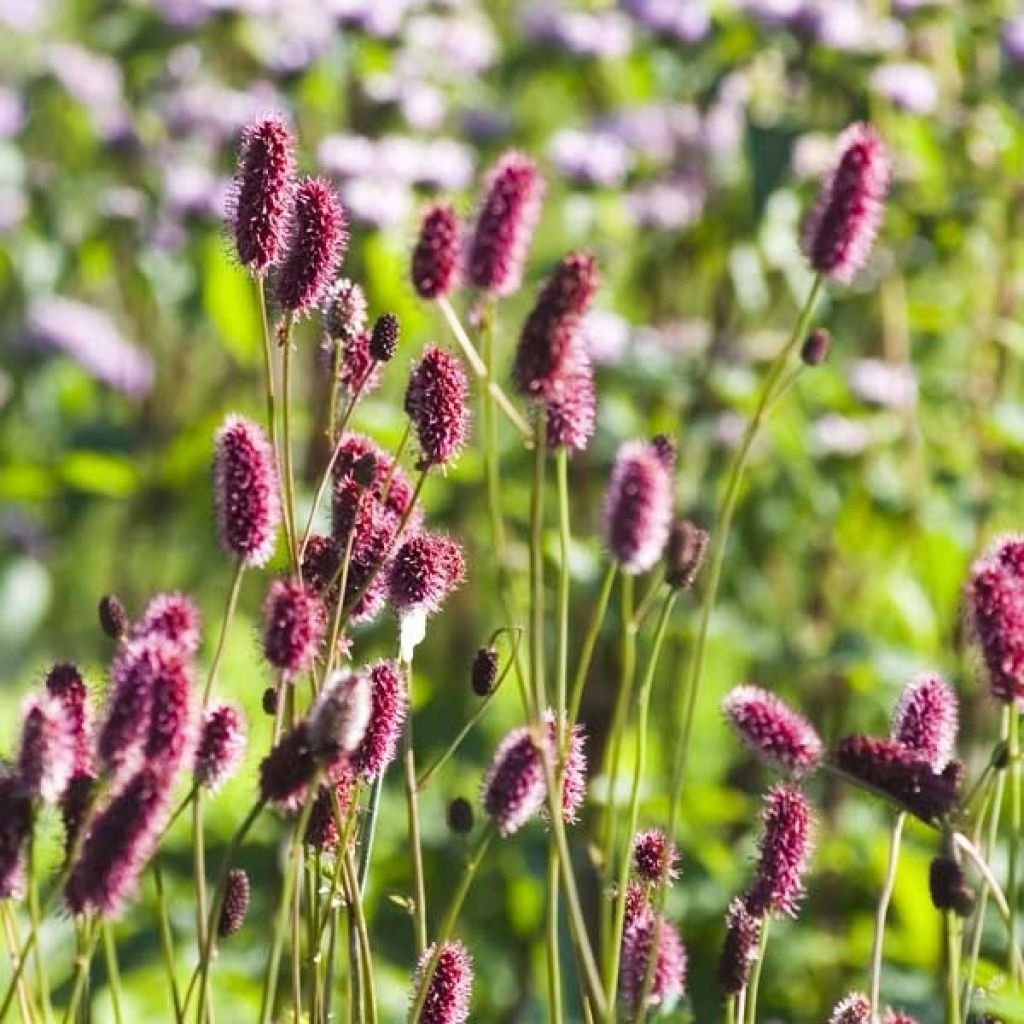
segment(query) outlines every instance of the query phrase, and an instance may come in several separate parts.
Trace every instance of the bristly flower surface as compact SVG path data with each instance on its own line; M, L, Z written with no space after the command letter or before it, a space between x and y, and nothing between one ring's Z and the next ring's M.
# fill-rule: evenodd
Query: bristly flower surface
M561 374L552 382L545 400L546 443L549 449L566 448L571 454L585 451L597 430L597 395L592 364L586 352L580 344L575 348Z
M743 899L736 899L730 904L726 918L726 933L718 965L718 979L726 996L735 996L747 985L753 965L757 958L761 939L761 919L751 914Z
M677 929L670 923L656 917L651 909L637 915L623 930L620 969L620 987L624 1003L633 1012L639 1005L647 973L654 937L657 932L657 955L648 1002L648 1006L658 1006L678 999L685 991L687 965L687 953Z
M240 766L245 754L247 734L247 723L242 711L233 704L221 702L211 705L204 714L195 755L193 772L196 783L215 791L234 776Z
M465 1024L469 1019L473 980L473 965L471 956L465 946L457 942L450 942L442 946L433 972L428 983L426 996L418 1020L419 1024ZM414 977L411 999L415 1000L423 981L425 971L433 959L436 946L430 945L420 957Z
M543 765L531 729L525 726L514 729L506 735L497 748L483 786L483 808L494 822L502 836L509 837L541 811L545 798L545 781Z
M388 592L390 604L399 615L419 610L432 615L439 611L444 602L465 577L466 568L464 555L459 544L445 535L426 532L421 532L403 542L393 557L388 576Z
M467 440L470 420L467 377L461 361L449 351L430 344L424 351L422 358L412 371L405 396L404 407L413 424L422 454L422 465L445 466L457 456Z
M326 627L326 614L322 600L309 585L291 580L279 579L272 583L264 607L263 652L269 663L291 678L310 668L323 640Z
M26 848L32 825L31 796L20 783L16 774L7 767L0 765L0 899L22 898L25 886Z
M585 736L582 725L575 723L569 732L568 746L562 770L563 777L562 800L562 819L567 824L574 824L578 819L579 812L585 800L587 786ZM558 733L555 712L551 709L547 709L543 716L547 734L552 765L556 764L559 758ZM563 729L567 725L563 716Z
M242 868L231 868L226 877L225 893L217 928L217 933L220 938L226 938L238 932L244 924L250 900L251 887L248 874Z
M678 876L679 854L675 844L671 842L662 830L655 828L637 834L633 841L633 870L636 877L645 882L653 884L671 884Z
M184 654L191 656L198 652L201 640L201 616L198 608L188 596L178 593L156 594L148 603L143 613L132 628L132 637L137 638L160 636L181 649Z
M919 676L905 687L894 711L892 723L892 738L929 761L934 771L941 772L954 756L959 719L957 699L952 686L938 675L927 673Z
M439 203L427 209L423 217L419 236L413 251L411 265L411 277L416 292L423 298L429 300L447 296L458 284L460 251L459 224L458 217L453 207L447 203Z
M869 1000L861 994L854 992L845 997L834 1009L828 1024L872 1024L870 1004Z
M404 681L396 663L391 661L383 660L371 665L369 672L371 691L371 711L368 725L362 739L351 755L351 765L355 774L364 782L371 782L383 774L395 757L407 714L408 703Z
M647 441L629 441L620 445L606 495L603 515L605 536L610 552L627 574L639 574L648 571L661 555L668 537L672 510L672 489L671 480L656 452Z
M71 729L73 724L62 703L48 693L30 695L22 707L19 749L15 768L18 780L28 795L54 805L64 792L75 769L75 744Z
M745 898L748 911L757 918L770 914L795 917L804 892L803 879L812 850L813 816L810 805L801 791L792 785L778 785L768 792L762 814L763 830L755 879Z
M45 682L46 691L61 707L66 720L66 730L70 739L74 765L74 773L91 773L93 769L93 740L91 714L88 688L76 666L70 663L56 663L48 672Z
M729 723L742 740L756 755L798 777L814 770L820 762L823 754L823 743L811 724L777 696L756 686L745 685L733 688L723 701L723 710Z

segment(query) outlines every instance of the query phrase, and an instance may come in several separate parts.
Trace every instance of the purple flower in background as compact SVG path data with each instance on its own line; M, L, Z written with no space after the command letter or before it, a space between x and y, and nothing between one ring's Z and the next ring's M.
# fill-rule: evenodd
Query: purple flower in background
M29 343L39 348L59 351L73 359L97 379L132 397L145 397L153 387L154 368L149 356L125 340L105 314L94 308L78 301L60 297L38 299L30 306L26 322Z
M630 340L630 325L625 319L613 312L601 309L588 311L583 320L581 327L581 336L584 348L589 358L595 365L602 366L617 364L626 354Z
M19 132L24 122L24 106L20 95L15 89L0 85L0 139L9 138Z
M397 35L401 27L406 12L412 5L415 0L333 0L333 10L342 24L380 38L387 38Z
M938 83L932 70L923 64L907 62L880 65L871 75L871 85L874 90L886 98L896 107L913 114L926 115L933 113L938 105L939 97Z
M47 61L50 71L69 95L89 111L95 130L102 139L109 140L123 138L130 133L131 128L129 111L125 104L123 92L123 75L119 65L114 59L97 54L72 43L54 43L47 50Z
M820 454L846 458L854 458L862 454L870 446L872 439L871 433L866 425L856 420L831 412L821 417L814 422L811 429L812 448Z
M708 35L711 25L710 13L706 0L620 0L620 7L646 28L684 43L697 43Z
M699 148L701 133L701 119L698 110L690 104L677 103L673 104L655 104L623 109L604 122L605 128L619 137L630 147L652 160L663 163L671 160L680 151L695 150Z
M694 173L685 176L651 183L629 193L626 198L628 209L638 226L670 231L681 230L698 221L702 215L706 198L706 184Z
M853 363L848 372L848 380L853 393L864 402L897 410L909 410L917 404L918 386L915 371L910 363L896 364L874 359L864 359Z
M1004 52L1008 60L1012 63L1018 65L1024 64L1024 16L1009 19L1004 22L1002 30L1002 43Z
M385 179L378 179L368 176L347 181L341 187L341 192L347 211L353 220L367 226L382 229L393 227L408 220L414 208L414 197L408 183Z
M591 12L579 10L565 11L546 4L529 8L523 18L523 27L527 36L535 42L547 44L580 56L603 58L620 58L629 55L633 44L631 24L624 16L614 11Z
M555 135L549 145L549 153L552 161L567 179L578 184L611 187L619 185L625 180L632 166L633 160L628 144L610 131L597 131L585 132L566 128Z

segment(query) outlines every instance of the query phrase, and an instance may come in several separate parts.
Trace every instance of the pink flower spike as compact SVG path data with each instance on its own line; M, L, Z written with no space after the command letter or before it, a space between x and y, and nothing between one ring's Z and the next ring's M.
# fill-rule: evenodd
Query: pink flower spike
M546 446L552 450L564 447L571 453L582 452L587 448L597 429L597 397L592 365L581 344L575 344L561 375L551 382L545 402L546 414Z
M668 538L672 511L672 487L670 477L658 455L648 442L629 441L620 445L604 504L604 532L610 552L627 574L636 575L651 569L661 555Z
M730 904L726 919L726 934L718 966L718 977L726 996L735 996L747 985L752 967L757 958L761 939L761 919L752 915L743 899L736 899Z
M449 295L458 283L459 266L460 228L456 212L450 204L440 203L427 209L423 217L419 237L412 254L411 275L415 291L424 299L436 299Z
M15 774L5 766L0 766L0 899L22 898L25 886L26 849L32 826L32 811L30 794L26 791Z
M651 955L651 949L655 934L657 934L657 957L648 1005L657 1006L674 1001L684 994L687 966L687 954L677 929L667 921L657 919L652 910L641 914L623 931L620 970L620 987L624 1003L633 1012L638 1009Z
M52 667L46 677L45 686L48 693L61 707L66 719L66 727L73 748L74 773L89 774L93 771L93 739L91 713L88 689L75 665L68 663L58 663Z
M460 453L468 437L470 420L468 401L468 383L465 370L459 358L445 349L430 345L424 350L422 358L412 371L405 395L404 407L414 426L422 454L422 466L445 466Z
M828 1024L872 1024L870 1004L868 999L861 994L854 992L845 997L834 1009Z
M671 884L678 876L679 852L661 829L652 829L636 834L633 843L633 867L636 877L645 882L653 884Z
M418 1017L418 1024L464 1024L468 1021L473 981L473 966L472 959L465 946L458 942L451 942L443 945L430 978L423 1007ZM434 957L436 946L430 945L420 956L414 977L412 989L412 1000L416 999L423 982L424 974Z
M56 804L67 787L75 766L75 744L71 729L72 723L60 701L48 694L29 696L22 707L19 751L16 766L17 777L27 794L50 804Z
M264 605L263 651L269 663L286 674L289 679L311 667L323 640L326 628L326 614L323 603L313 589L305 584L279 578L272 583Z
M247 722L240 709L230 703L217 703L208 708L204 716L197 745L193 769L195 782L214 792L235 775L244 757L247 737Z
M770 790L766 797L762 818L763 832L760 842L760 853L755 880L746 897L747 910L756 918L768 914L795 917L804 892L803 879L812 850L813 815L807 799L799 789L790 785L779 785Z
M168 593L154 596L131 631L134 638L160 636L179 648L187 655L192 656L198 652L201 639L201 615L195 603L184 594Z
M391 605L399 615L417 611L433 614L439 611L445 601L465 577L465 560L461 547L450 538L441 534L422 532L405 541L395 554L388 574L388 594Z
M363 782L370 782L381 776L396 756L398 743L401 737L407 713L408 704L405 683L395 662L383 660L373 665L369 671L372 705L369 724L363 737L351 756L352 769Z
M572 727L564 767L564 777L562 795L562 819L567 824L573 824L577 822L580 809L586 797L587 779L586 774L587 766L584 728L577 723ZM552 766L556 763L559 757L558 740L555 714L552 709L547 709L543 716L546 728ZM544 807L542 811L546 816L548 808Z
M814 770L820 763L823 753L822 741L811 724L777 696L755 686L745 685L732 689L723 702L723 709L729 723L747 746L756 754L768 762L779 766L798 777Z
M903 691L893 714L892 727L892 738L930 762L934 771L941 772L954 756L959 717L957 699L952 686L938 675L926 673L911 681Z
M543 766L531 729L524 726L510 731L498 746L483 785L483 808L496 824L501 835L505 837L511 836L539 812L545 800L546 790Z

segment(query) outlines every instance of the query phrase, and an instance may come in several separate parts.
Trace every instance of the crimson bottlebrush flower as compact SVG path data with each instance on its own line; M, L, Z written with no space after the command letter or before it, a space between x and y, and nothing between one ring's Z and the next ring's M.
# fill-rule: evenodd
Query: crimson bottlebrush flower
M105 634L112 639L119 639L125 632L128 627L128 617L123 604L115 594L106 594L101 598L98 608L99 621Z
M388 574L388 600L399 615L417 611L434 614L465 577L465 560L461 547L449 537L439 534L422 532L406 540L395 553Z
M294 138L287 124L279 116L271 116L246 127L242 135L236 175L228 206L229 219L240 262L257 275L261 275L277 261L282 245L291 198L294 163Z
M455 288L458 279L460 247L458 215L450 204L439 203L428 208L423 217L419 236L413 251L411 265L411 277L416 292L424 299L434 299L446 296Z
M65 727L71 743L74 773L90 773L93 767L92 736L88 691L87 687L75 665L68 663L57 663L48 672L45 682L46 691L61 706L65 721Z
M143 753L145 764L159 773L165 784L169 787L178 770L193 754L196 738L196 704L189 664L176 651L174 656L164 658L151 682L150 711Z
M372 353L371 348L371 335L365 330L337 343L341 346L337 379L349 397L366 396L377 388L381 379L381 366Z
M593 256L587 252L574 252L563 258L545 284L523 326L515 356L514 375L520 393L530 397L546 399L551 395L557 382L578 358L582 347L579 335L581 321L599 285L599 276Z
M894 711L891 737L928 761L935 772L942 771L954 755L958 724L958 707L955 692L948 682L935 674L923 674L911 682L904 690Z
M247 723L240 709L230 703L217 703L208 708L204 714L194 760L193 772L196 783L215 791L237 772L245 753L247 734Z
M249 905L251 889L249 877L246 871L240 868L230 868L225 880L225 893L218 921L217 934L219 938L226 938L238 932L243 926Z
M370 352L374 359L381 363L387 363L393 358L397 350L400 337L400 325L396 316L392 313L383 313L374 324L370 341Z
M337 575L343 554L342 546L332 537L327 535L313 534L308 539L302 560L301 573L303 580L325 601L332 604L337 598L337 583L332 589L331 585Z
M962 868L952 856L944 855L933 858L929 870L929 891L933 905L939 910L953 910L958 916L967 917L973 911L975 904L975 892L967 882Z
M371 690L371 712L366 732L350 758L353 771L363 782L370 782L382 775L395 757L407 714L407 700L405 684L397 665L393 661L381 660L369 668L369 675Z
M471 669L471 684L473 691L477 696L484 697L493 692L497 682L499 659L498 651L493 646L487 645L479 648L474 657Z
M370 439L358 433L346 433L339 443L332 473L337 485L354 476L358 464L366 455L373 455L376 463L376 479L371 492L396 518L403 517L413 500L414 489L407 475L391 456ZM346 534L351 517L343 517L344 521L340 524L336 513L333 531L336 537ZM419 522L415 510L409 525Z
M526 255L539 217L544 184L533 161L522 153L508 152L502 156L487 177L485 198L476 218L467 254L467 276L471 284L495 296L503 297L513 294L520 287Z
M531 729L525 726L511 730L498 746L483 785L483 807L502 835L508 838L540 811L545 799L546 788L543 764Z
M310 747L308 722L302 721L285 733L260 763L260 798L285 810L295 810L300 807L318 766Z
M20 898L24 894L25 879L26 847L32 827L31 797L15 774L5 767L0 766L0 899Z
M856 123L846 129L838 140L836 162L822 184L817 204L806 221L803 238L803 248L807 259L817 273L836 281L849 283L867 262L882 220L891 173L889 156L881 137L871 125Z
M313 755L331 760L339 754L352 754L363 740L370 722L372 711L372 690L369 671L352 672L344 669L335 671L325 682L309 713L308 740Z
M670 476L648 442L628 441L620 446L605 499L603 516L606 541L613 556L626 574L638 574L649 570L659 558L667 542L672 512L672 489Z
M690 589L694 584L705 560L710 540L709 534L691 521L684 519L675 519L671 524L664 554L665 570L665 581L671 587L678 590Z
M928 760L896 741L854 734L841 740L835 751L835 763L843 772L872 789L878 791L926 822L933 822L941 818L955 806L963 773L963 766L956 760L949 761L941 773L936 773Z
M429 344L411 374L405 395L404 408L416 431L422 455L422 465L445 465L458 455L466 441L469 429L468 384L464 368L458 357L444 349Z
M326 627L326 615L323 603L313 588L301 583L279 578L272 583L264 605L263 651L269 663L290 678L310 668L323 640Z
M343 819L351 808L354 779L348 765L340 761L332 770L329 783L320 785L312 807L305 835L305 842L315 848L326 851L332 851L337 848L340 837L338 819L335 806L335 798ZM355 841L354 834L351 841Z
M639 1007L654 939L657 934L657 956L647 1006L658 1006L678 998L685 992L687 954L677 929L670 923L656 917L652 910L637 915L636 919L623 930L620 969L620 990L625 1004L633 1012Z
M569 732L569 742L563 766L562 813L563 821L571 825L577 821L579 811L585 799L587 782L586 775L587 765L585 747L585 738L582 726L574 724ZM549 709L544 712L543 718L545 723L552 761L556 762L560 753L558 746L558 736L555 713Z
M870 1002L865 996L859 993L850 993L835 1007L829 1020L829 1024L872 1024Z
M324 301L323 327L328 336L332 341L347 340L365 332L368 326L366 297L361 286L347 278L339 278L329 288Z
M75 747L71 729L71 722L62 704L48 693L41 695L30 695L22 707L19 749L16 766L18 780L30 796L52 804L56 803L67 786L75 767Z
M637 834L633 841L633 867L635 875L644 882L656 884L670 883L678 877L677 868L679 857L676 847L660 829L652 829Z
M736 899L730 904L726 918L726 933L718 966L718 979L726 995L735 996L747 985L753 965L757 958L761 937L761 920L750 913L743 899Z
M241 559L249 567L265 565L273 554L281 515L280 498L274 453L261 428L251 421L236 415L229 415L217 435L214 467L216 506L220 540L225 550Z
M812 849L813 815L807 799L798 788L788 785L778 785L768 792L762 814L763 832L760 841L760 852L755 880L746 896L747 909L756 917L772 914L795 917L804 891L802 880Z
M60 808L64 832L65 855L70 854L86 822L86 815L92 803L96 779L91 773L83 771L73 775L60 799Z
M201 639L201 615L195 603L186 595L175 593L154 595L131 631L134 637L140 638L158 635L166 639L190 656L198 652Z
M465 946L458 942L450 942L442 945L427 985L427 993L420 1013L417 1019L418 1024L464 1024L468 1021L473 981L473 964L471 956ZM432 944L420 956L415 973L412 992L414 1001L424 981L424 975L434 958L436 946Z
M348 229L346 213L332 185L324 179L305 178L296 186L286 246L278 267L274 291L275 299L282 309L295 316L305 315L322 301L342 262L348 243Z
M563 447L572 452L584 451L595 434L597 425L597 398L592 367L588 356L581 346L577 346L563 371L549 386L545 402L547 447L553 450Z
M980 651L988 673L990 692L997 699L1008 703L1024 697L1024 557L1024 538L1014 535L1005 535L996 539L972 567L966 591L966 602L971 631Z
M147 765L131 778L122 790L94 820L66 884L65 896L69 909L75 914L93 910L104 917L115 917L137 887L141 872L152 855L169 813L170 788L162 771Z
M812 725L777 696L755 686L743 685L733 689L723 701L723 710L729 723L746 745L761 758L799 776L815 769L821 761L823 750L822 742Z

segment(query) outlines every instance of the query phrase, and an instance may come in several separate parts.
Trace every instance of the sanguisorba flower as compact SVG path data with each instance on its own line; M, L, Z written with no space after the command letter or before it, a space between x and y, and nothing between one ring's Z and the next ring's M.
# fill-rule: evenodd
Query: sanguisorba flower
M237 772L245 753L247 736L247 725L245 717L241 710L233 704L222 702L211 705L203 716L194 760L193 773L195 782L214 792Z
M815 769L823 756L823 744L815 729L807 720L774 694L752 685L743 685L734 688L724 699L722 707L729 724L748 747L761 758L799 777Z
M418 239L413 251L411 265L411 277L415 290L422 298L430 300L447 296L456 287L459 273L460 243L460 230L458 217L453 207L447 203L438 203L428 208L424 214Z
M304 583L285 579L277 579L271 585L264 607L263 650L268 662L291 679L311 666L323 640L326 627L326 614L322 600L312 588Z
M370 352L373 358L380 363L387 363L395 356L401 335L400 323L396 315L387 311L377 318L373 326L370 341Z
M582 725L575 723L568 734L568 743L562 770L563 782L561 807L562 819L566 824L574 824L578 819L578 815L586 796L587 779L586 772L587 767L585 737ZM555 764L560 752L558 746L558 733L555 713L551 708L544 712L543 719L545 724L552 764ZM567 726L563 716L563 729Z
M193 684L191 663L176 651L175 655L162 660L151 682L150 708L144 745L142 749L143 763L158 774L169 788L178 771L193 755L197 738L198 710Z
M910 682L904 689L893 713L891 737L927 760L935 771L940 773L954 756L959 717L956 695L951 685L937 674L925 673Z
M676 518L671 525L664 553L665 571L665 581L671 587L678 590L684 590L692 588L704 564L710 540L709 534L688 519Z
M619 448L605 500L603 515L605 538L611 553L626 574L638 574L648 571L662 554L668 536L672 510L672 482L663 464L648 442L634 440L623 443Z
M726 933L718 965L718 979L727 997L737 995L748 983L751 970L758 954L761 937L761 919L751 914L743 899L736 899L730 904L726 918Z
M447 536L423 531L403 542L395 554L388 573L388 596L391 605L398 614L420 611L430 614L436 613L448 597L464 578L466 569L464 555L459 544Z
M126 631L129 624L128 615L122 602L117 595L111 593L103 596L99 602L98 613L101 627L106 635L112 639L119 639Z
M280 495L273 451L262 429L252 421L236 415L229 415L217 435L214 468L216 508L220 542L227 552L238 557L249 567L265 565L273 554L281 518Z
M492 693L497 684L499 663L499 657L497 649L490 645L486 645L479 647L472 662L470 675L472 691L478 696L485 697Z
M856 123L846 129L838 140L835 164L823 182L816 205L805 223L803 242L804 252L813 269L825 277L844 283L850 282L867 262L881 223L891 175L890 161L885 145L877 131L871 125Z
M633 841L633 870L636 877L645 882L653 884L671 884L678 876L678 867L679 853L674 843L670 841L662 830L655 828L637 834Z
M657 934L657 956L648 1002L648 1006L658 1006L676 999L685 992L687 961L687 953L677 929L670 922L658 918L651 909L637 915L623 930L620 969L620 988L623 1000L630 1010L635 1010L639 1005L651 956L652 943Z
M300 807L316 772L317 762L311 750L308 721L302 720L282 736L261 762L259 770L261 799L284 810L295 810Z
M467 278L472 285L496 296L507 296L517 291L521 283L525 259L540 212L544 184L533 161L524 154L513 151L504 154L487 175L485 199L477 214L467 253Z
M358 465L368 454L373 456L376 469L376 478L369 491L396 519L402 517L412 501L414 490L408 476L402 468L396 464L391 455L366 436L356 433L346 433L340 441L334 463L333 474L337 488L335 497L341 499L341 508L335 510L333 532L337 538L345 538L352 521L351 492L345 493L344 483L353 479ZM415 528L418 522L415 510L409 526Z
M315 757L331 760L340 755L351 755L358 747L365 735L372 715L372 688L369 672L364 669L354 672L343 668L332 673L325 682L310 710L308 718L308 737L310 749Z
M328 337L333 342L349 340L365 332L368 327L367 301L362 287L357 283L347 278L339 278L330 285L323 303L323 326Z
M368 725L362 739L353 752L350 759L353 771L363 781L370 782L378 778L395 758L407 714L408 703L404 681L397 665L393 661L381 660L370 667L369 672L371 691L371 711Z
M967 882L963 870L953 856L941 855L932 859L929 868L929 892L933 905L940 911L952 910L962 917L968 917L975 907L976 899L974 891Z
M465 946L458 942L450 942L442 945L428 983L426 995L416 1024L465 1024L469 1017L473 980L473 965L471 956ZM424 973L434 960L436 946L430 945L420 956L414 977L411 1000L415 1000L424 980Z
M829 1024L872 1024L870 1002L864 995L855 992L848 995L836 1005L829 1020Z
M763 829L759 847L759 857L754 881L745 898L748 911L758 918L770 914L795 917L804 892L803 879L812 850L813 816L810 805L801 791L792 785L778 785L768 792L762 814Z
M294 170L294 139L290 129L281 117L272 116L251 124L243 130L236 174L228 205L228 216L240 262L255 274L261 275L277 261L282 247L292 195L292 177Z
M502 835L507 837L513 834L540 811L544 803L546 792L544 768L531 727L524 726L511 730L498 746L483 785L483 807Z
M178 593L155 594L132 629L132 635L137 638L160 636L177 646L186 654L191 656L198 652L201 639L201 615L195 603L186 595Z
M405 395L404 407L414 426L422 454L422 465L444 466L458 455L467 439L469 429L468 384L464 367L458 357L444 349L429 344L424 351L422 358L412 371Z
M226 878L225 893L217 928L218 937L226 938L238 932L244 924L250 900L251 888L248 874L242 868L230 868Z
M972 567L966 591L966 602L970 627L987 669L990 691L995 698L1007 703L1024 697L1024 564L1024 536L1004 535L997 538Z
M546 445L551 450L565 448L571 453L577 453L585 450L595 434L597 425L597 395L592 365L588 356L582 346L577 346L569 362L557 379L552 382L545 399Z
M333 186L322 178L305 178L296 185L285 248L275 279L274 296L280 307L292 316L303 316L322 302L344 258L349 239L347 215Z
M70 740L73 757L73 770L74 774L91 773L93 769L93 741L88 688L76 666L70 663L58 663L53 665L46 676L45 685L46 691L61 707L66 720L66 730Z
M15 772L0 764L0 899L20 898L24 893L25 876L26 846L32 826L31 797L22 785Z
M337 343L341 346L337 379L349 398L364 397L374 391L379 385L381 378L381 366L371 352L371 334L365 330Z
M19 747L16 768L17 778L28 794L47 803L55 804L64 792L75 769L75 744L71 729L71 722L62 704L48 693L30 695L22 707Z

